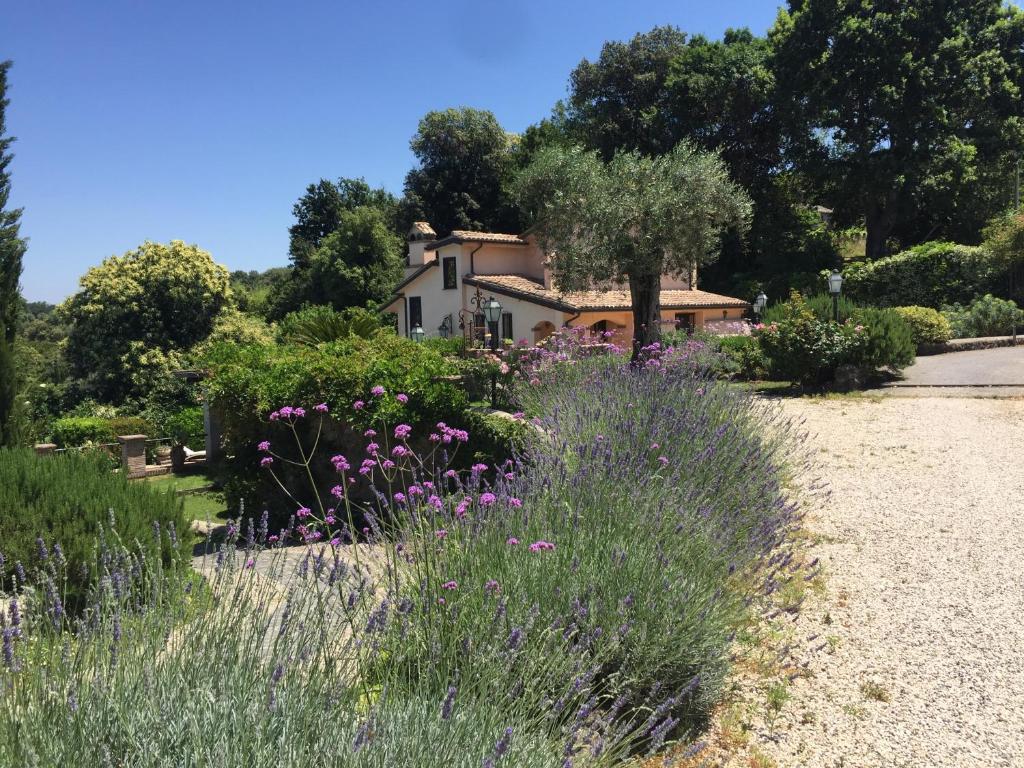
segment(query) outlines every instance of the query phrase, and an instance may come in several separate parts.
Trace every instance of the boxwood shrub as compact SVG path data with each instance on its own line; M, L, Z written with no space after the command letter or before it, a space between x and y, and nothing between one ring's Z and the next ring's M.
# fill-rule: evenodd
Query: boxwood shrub
M915 344L932 344L948 342L952 337L952 328L949 320L937 310L927 307L913 306L895 307L896 312L910 328L912 337Z
M102 527L109 529L111 517L115 522L116 534L127 548L138 546L150 557L161 557L167 566L187 548L174 549L165 535L157 542L154 535L154 525L166 533L172 524L179 537L187 536L188 529L181 499L170 493L158 491L141 481L130 481L122 474L112 472L104 456L91 452L69 452L52 456L38 456L28 449L0 449L0 573L0 591L10 587L14 573L20 568L30 572L40 566L45 558L66 560L66 584L62 590L65 609L72 613L82 608L88 584L97 576L97 551Z

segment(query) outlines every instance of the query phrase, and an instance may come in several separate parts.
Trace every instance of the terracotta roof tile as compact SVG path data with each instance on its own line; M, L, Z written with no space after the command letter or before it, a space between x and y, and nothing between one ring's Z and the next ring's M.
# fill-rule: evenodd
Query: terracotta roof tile
M562 293L548 289L534 279L521 275L472 275L465 278L466 283L502 290L529 300L534 299L550 304L563 305L568 311L629 310L632 305L629 290L590 291ZM748 306L748 302L735 298L698 290L671 290L661 290L661 306L665 309L710 308L744 308Z
M417 221L412 224L410 232L414 232L425 235L436 236L436 232L427 221Z
M520 245L528 245L527 241L522 238L518 235L511 234L483 232L460 230L454 230L447 236L436 241L432 246L435 247L455 242L481 242L500 243Z

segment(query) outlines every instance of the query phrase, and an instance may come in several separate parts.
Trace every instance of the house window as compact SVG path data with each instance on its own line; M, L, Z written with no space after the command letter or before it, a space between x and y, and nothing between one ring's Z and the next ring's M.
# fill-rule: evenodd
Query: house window
M590 326L591 331L596 334L602 334L608 330L608 320L599 320Z
M503 312L501 320L501 340L510 339L514 340L512 314L507 312Z
M675 326L676 330L681 330L691 334L694 331L695 327L695 313L676 313L675 318Z
M443 289L453 289L457 288L457 278L456 257L446 257L442 260L443 282Z
M422 327L422 306L421 297L409 297L408 301L409 321L408 330L411 331L414 327L418 325Z

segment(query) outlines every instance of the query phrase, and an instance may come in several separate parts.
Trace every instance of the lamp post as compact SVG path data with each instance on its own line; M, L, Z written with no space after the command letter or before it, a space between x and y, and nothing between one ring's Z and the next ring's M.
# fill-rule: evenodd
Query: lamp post
M498 339L499 327L502 314L502 306L492 295L483 305L483 311L490 331L491 329L491 351L496 352L498 348ZM497 408L496 388L497 372L492 370L491 381L491 406L493 410Z
M412 329L410 333L411 337L414 342L422 342L425 337L425 332L420 324L416 324Z
M755 299L752 307L756 318L759 320L766 307L768 298L762 290Z
M829 291L832 296L833 302L833 319L837 324L839 321L839 315L838 302L841 291L843 279L841 274L838 270L835 270L829 275L828 280Z

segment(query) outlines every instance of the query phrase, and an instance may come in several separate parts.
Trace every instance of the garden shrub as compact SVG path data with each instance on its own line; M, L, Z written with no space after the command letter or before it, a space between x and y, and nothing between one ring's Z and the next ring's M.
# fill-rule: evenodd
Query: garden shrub
M825 322L832 321L834 317L833 297L826 293L817 293L803 298L806 306L818 320ZM861 305L846 295L840 295L838 302L838 315L840 324L846 322ZM780 302L771 306L763 313L762 322L768 324L782 319L787 313L786 302Z
M996 298L989 293L965 307L959 304L944 307L942 313L952 327L953 338L966 338L1011 335L1015 321L1018 329L1024 324L1024 313L1013 301Z
M379 315L366 309L354 307L339 311L330 306L322 305L311 305L285 315L279 322L277 328L279 342L311 346L337 341L353 336L369 338L383 329Z
M237 510L243 502L248 510L263 510L268 503L275 513L285 514L277 487L258 471L260 456L256 445L266 439L275 442L292 436L282 424L269 422L266 415L290 403L325 403L344 419L324 418L322 444L345 452L367 427L399 419L419 428L442 421L461 426L468 403L459 381L450 379L459 372L452 361L430 348L386 331L366 340L356 336L316 346L220 346L211 351L205 362L212 374L206 385L211 406L217 413L222 427L223 457L214 470L224 489L230 508ZM403 406L392 398L372 399L370 390L378 385L391 394L406 393L409 403ZM318 478L328 478L332 470L325 458L313 468ZM302 474L296 473L287 482L302 482ZM367 407L353 411L355 401L365 402Z
M865 347L865 333L851 322L839 324L818 319L800 294L794 293L788 301L777 308L776 320L758 327L757 338L769 362L772 378L808 384L822 384L831 379L838 365L858 362Z
M148 557L160 556L168 565L175 552L166 541L154 543L154 525L166 531L170 525L181 535L187 535L187 524L181 500L171 494L156 491L143 482L129 481L123 474L111 472L109 464L102 456L92 453L69 452L52 456L38 456L30 450L0 450L0 554L0 582L9 583L19 564L29 571L50 558L67 561L66 584L60 585L66 609L74 612L82 607L87 586L97 574L96 552L102 529L114 519L120 539L131 549L138 545Z
M895 310L910 328L914 344L939 344L947 342L952 336L952 328L947 318L939 311L928 307L912 306L896 307Z
M205 421L202 407L196 406L192 406L182 409L165 418L161 431L161 437L169 437L176 443L198 450L198 446L205 446Z
M155 427L143 417L114 417L108 418L92 416L69 416L54 421L51 426L51 435L54 443L63 448L77 448L87 444L116 443L119 436L137 434L142 434L155 437Z
M768 362L758 338L754 336L732 336L721 338L719 342L720 352L733 363L737 373L740 377L749 381L764 379L768 374Z
M1006 267L996 260L988 250L982 247L961 245L945 242L929 242L914 247L904 252L870 262L858 262L846 265L843 271L845 292L857 301L878 306L924 306L938 309L946 304L971 302L975 297L998 290L1005 282Z
M894 309L862 307L855 311L850 322L863 329L860 334L862 338L856 352L847 362L869 369L883 368L900 369L912 363L915 357L916 349L910 325Z

